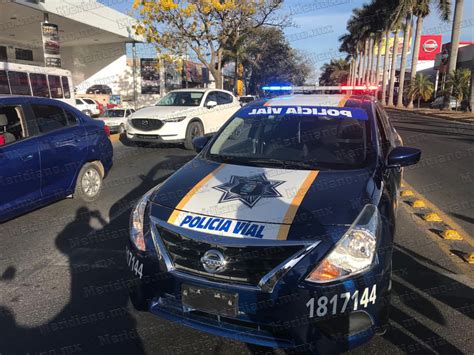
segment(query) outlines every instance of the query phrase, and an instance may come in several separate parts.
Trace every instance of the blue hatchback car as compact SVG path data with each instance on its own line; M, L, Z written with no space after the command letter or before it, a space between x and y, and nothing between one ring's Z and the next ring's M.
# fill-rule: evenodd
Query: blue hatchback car
M385 330L388 319L393 247L397 202L402 167L417 163L421 154L419 150L402 146L402 141L384 111L373 98L364 96L322 95L295 95L251 103L240 110L212 137L196 137L193 144L200 154L140 200L131 215L130 243L127 252L127 264L136 280L132 283L131 300L137 308L202 331L257 345L329 353L347 350L368 341L374 334Z
M108 130L101 121L95 121L71 106L60 101L44 98L5 96L0 98L0 222L10 219L44 205L71 195L81 198L88 202L96 200L101 190L103 179L112 166L113 150L108 134Z

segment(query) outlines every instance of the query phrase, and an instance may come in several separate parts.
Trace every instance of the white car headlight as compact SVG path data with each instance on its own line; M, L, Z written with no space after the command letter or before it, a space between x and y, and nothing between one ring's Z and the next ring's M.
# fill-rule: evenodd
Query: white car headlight
M377 241L381 219L377 207L369 204L365 206L354 222L334 248L313 270L306 278L307 281L322 283L330 282L347 278L366 271L371 268L375 260Z
M146 250L144 235L144 224L145 212L149 199L153 192L157 190L160 185L158 185L147 192L138 202L133 210L132 209L130 224L130 239L137 249L144 251Z
M184 120L188 116L182 116L178 117L174 117L168 118L161 120L164 122L180 122Z

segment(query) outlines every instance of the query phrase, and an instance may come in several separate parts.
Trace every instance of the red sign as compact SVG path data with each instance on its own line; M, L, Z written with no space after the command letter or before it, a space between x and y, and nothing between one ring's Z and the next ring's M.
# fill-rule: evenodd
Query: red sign
M442 35L422 35L420 39L420 44L418 60L435 60L436 54L440 53L442 45Z

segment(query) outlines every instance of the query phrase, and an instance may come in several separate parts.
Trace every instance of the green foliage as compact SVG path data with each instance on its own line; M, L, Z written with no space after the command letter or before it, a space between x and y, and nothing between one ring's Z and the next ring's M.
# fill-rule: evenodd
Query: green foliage
M319 78L319 84L323 86L335 86L339 85L346 84L348 79L349 74L350 66L349 62L344 59L334 59L329 62L325 64L321 67L322 72Z
M420 99L426 101L430 99L434 91L434 86L427 76L422 74L417 74L415 80L410 83L407 89L407 94L410 99L418 99L418 109L420 106Z
M450 92L452 96L456 99L459 104L469 95L470 82L471 78L471 71L466 68L462 68L448 74L445 85L444 95Z
M306 78L310 75L312 68L308 65L308 61L290 46L281 29L273 27L261 27L252 32L245 41L245 49L240 49L240 60L245 69L245 81L248 82L248 92L255 93L259 92L261 86L272 82L283 81L291 82L294 85L300 85L304 84Z

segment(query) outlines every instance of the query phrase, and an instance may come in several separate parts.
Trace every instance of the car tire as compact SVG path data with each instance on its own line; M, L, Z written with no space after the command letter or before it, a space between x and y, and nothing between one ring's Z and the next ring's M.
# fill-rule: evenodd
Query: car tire
M204 129L201 123L197 121L194 121L189 124L186 130L186 137L184 143L184 147L188 150L192 150L194 149L193 144L192 142L195 137L203 136L204 134Z
M102 177L101 169L98 163L93 162L91 163L86 163L81 169L78 175L74 194L74 198L79 198L87 202L92 202L97 200L99 196L102 189L103 175Z

